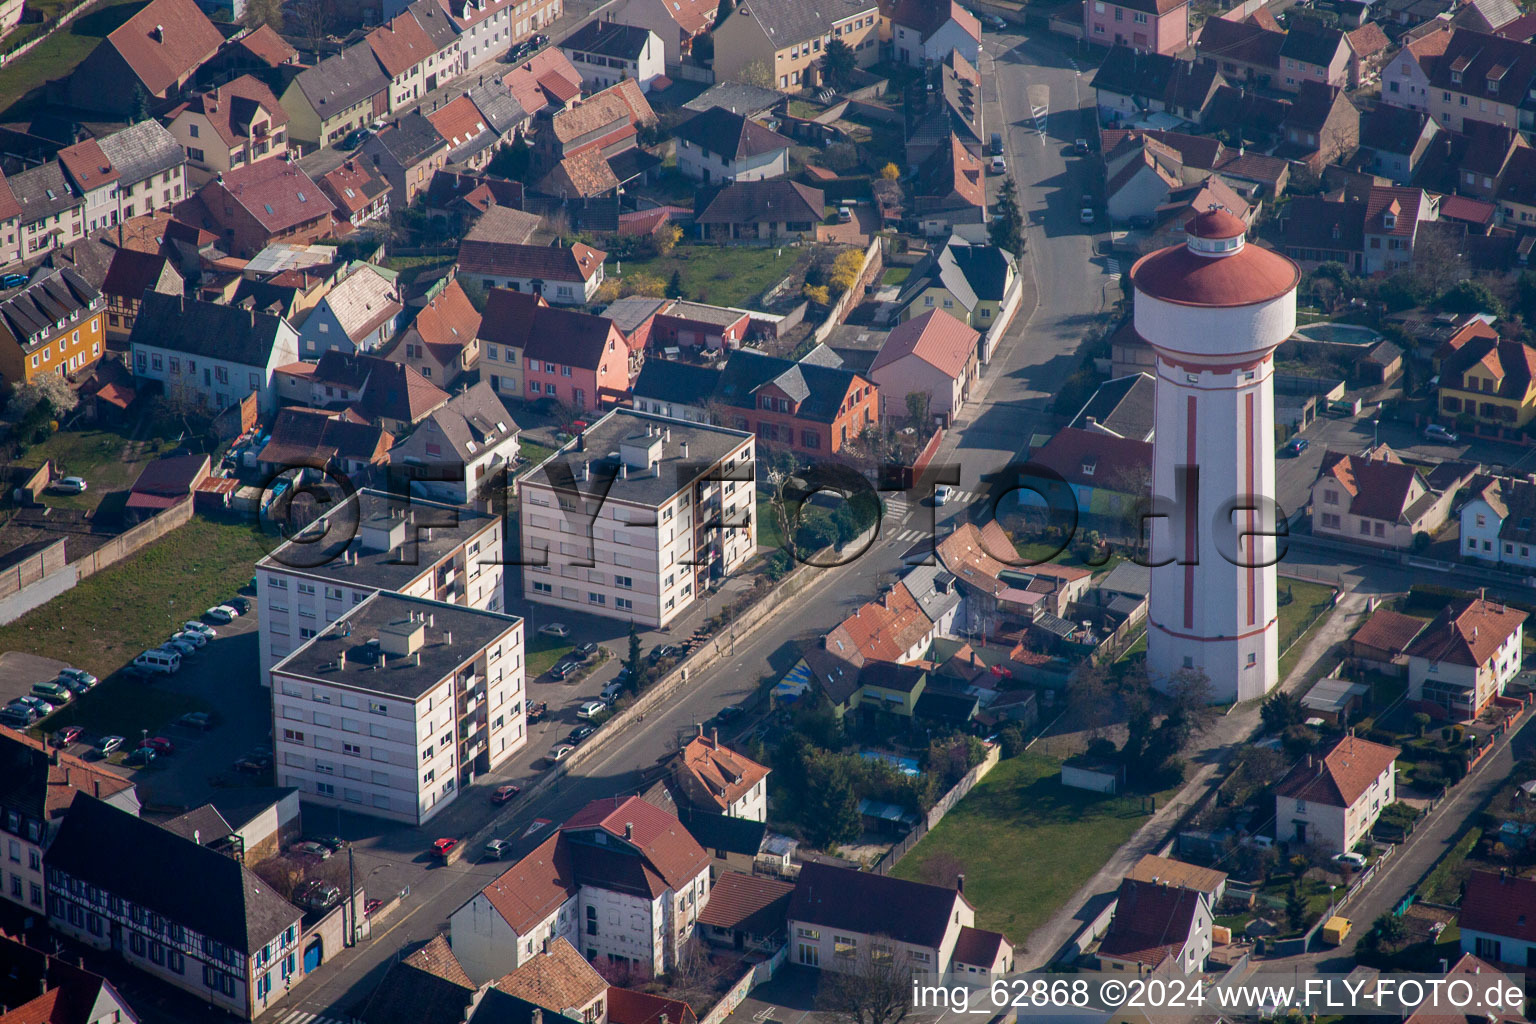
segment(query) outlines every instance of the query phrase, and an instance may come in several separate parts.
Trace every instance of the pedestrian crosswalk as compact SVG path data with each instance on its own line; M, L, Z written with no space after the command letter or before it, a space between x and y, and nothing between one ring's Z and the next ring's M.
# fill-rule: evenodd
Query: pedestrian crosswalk
M906 498L899 494L888 494L883 497L885 510L883 517L898 520L905 518L912 504Z
M324 1016L313 1013L295 1010L290 1012L279 1020L276 1024L353 1024L353 1017L338 1017Z
M950 486L945 504L952 503L965 504L976 500L982 496L980 491L963 490Z
M920 529L906 529L895 535L894 539L901 543L913 543L931 536L928 531Z

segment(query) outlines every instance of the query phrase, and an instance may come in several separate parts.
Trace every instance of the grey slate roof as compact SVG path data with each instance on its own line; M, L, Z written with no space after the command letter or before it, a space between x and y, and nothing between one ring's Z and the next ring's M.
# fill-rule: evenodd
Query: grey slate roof
M900 580L923 612L930 620L937 622L961 601L956 577L940 565L916 565Z
M130 337L130 344L139 344L256 367L265 367L269 362L274 344L285 322L280 316L198 300L188 300L183 296L146 292Z
M716 394L725 402L743 408L756 406L756 390L771 382L800 404L797 418L832 424L855 376L853 371L816 362L794 362L746 349L740 349L732 352L722 373Z
M1000 301L1004 297L1008 271L1014 257L1010 252L991 245L969 243L952 236L947 245L948 254L958 267L973 291L982 300Z
M122 130L99 139L97 143L119 173L120 186L125 187L145 180L151 176L183 166L187 155L170 132L158 121L150 119L135 123Z
M720 850L755 857L760 850L767 831L766 823L754 820L680 808L678 814L679 821L700 846L708 850Z
M1092 416L1097 426L1121 436L1137 440L1146 440L1155 428L1155 380L1147 373L1135 373L1108 381L1098 388L1068 426L1088 430L1087 419Z
M223 839L232 833L233 829L216 808L210 803L205 803L165 822L162 827L182 837L204 845Z
M440 4L433 0L416 0L405 9L413 15L437 51L441 51L451 46L458 37L458 31Z
M498 82L488 85L478 85L470 89L468 94L475 105L485 117L492 130L498 135L504 136L529 119L529 115L507 89Z
M743 159L786 149L792 144L790 140L742 115L720 107L716 107L692 117L673 130L675 138L690 142L709 152L731 160Z
M433 411L409 438L397 445L395 450L410 451L429 437L446 441L461 462L470 462L487 447L501 443L509 434L516 437L519 428L487 381L480 381L453 397Z
M602 315L610 319L619 330L626 336L642 325L646 319L670 304L671 300L641 296L628 296L614 301L602 311Z
M726 82L714 85L683 105L684 110L703 112L715 107L721 107L733 112L750 117L755 116L772 109L786 100L785 95L775 90L747 84Z
M783 48L799 42L829 33L833 23L866 11L874 11L878 9L875 0L768 0L750 4L750 10L776 47Z
M722 371L716 367L653 358L645 361L632 389L633 396L669 403L696 406L708 400L718 385Z
M17 342L27 351L27 338L35 334L47 334L59 320L66 320L71 313L86 310L101 294L69 267L35 277L26 287L0 304L0 318Z
M1144 598L1149 594L1151 586L1150 567L1128 559L1116 565L1097 585L1100 590L1110 592L1130 595Z
M410 168L430 154L448 145L446 141L426 117L417 111L413 111L388 128L369 139L366 145L366 149L383 148L401 167Z
M27 169L7 180L21 209L21 224L29 224L83 205L84 199L68 182L59 162L48 162Z
M389 81L366 42L360 42L301 72L294 81L321 119L340 113L388 88Z
M559 43L561 50L588 53L634 61L642 54L650 34L648 29L613 21L592 20Z
M47 855L47 866L86 881L248 955L260 949L302 918L302 912L277 895L266 882L235 860L83 793L75 799Z

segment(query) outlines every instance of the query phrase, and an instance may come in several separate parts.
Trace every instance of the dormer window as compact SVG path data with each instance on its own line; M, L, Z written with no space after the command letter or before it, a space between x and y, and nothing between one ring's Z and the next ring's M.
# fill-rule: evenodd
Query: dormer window
M1499 84L1497 79L1490 77L1486 79L1486 84L1487 92L1491 94L1497 93Z
M1462 76L1460 70L1453 70L1451 73L1451 79L1454 84L1460 84L1462 81Z
M1390 211L1383 214L1383 224L1385 229L1389 231L1396 229L1397 223L1397 215Z

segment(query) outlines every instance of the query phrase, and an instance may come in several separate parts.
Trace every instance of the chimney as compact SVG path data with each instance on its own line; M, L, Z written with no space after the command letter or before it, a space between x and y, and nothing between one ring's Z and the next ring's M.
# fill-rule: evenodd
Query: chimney
M680 446L680 451L682 458L686 459L689 454L689 442L686 440L682 440Z
M429 612L426 615L426 622L429 628L435 626L435 613Z
M664 429L664 441L670 443L670 425Z
M535 1006L530 1013L530 1024L543 1024L542 1015L542 1010Z
M624 837L627 841L631 841L633 838L633 822L626 822L624 828Z
M164 30L163 25L157 24L154 29L153 34L153 38L159 42L164 42Z
M444 645L452 646L452 636L451 631L444 631L443 638Z
M590 460L584 460L582 470L582 480L585 482L590 480Z
M619 466L619 475L620 479L627 479L628 473L628 463L621 462Z
M194 843L198 845L202 845L200 839L200 829L194 829Z
M957 874L955 889L958 894L964 894L965 875L964 872Z
M704 734L703 729L703 722L697 724L698 734L698 738L702 738Z
M714 728L712 731L712 735L711 740L714 747L718 748L719 744L718 737L718 728Z

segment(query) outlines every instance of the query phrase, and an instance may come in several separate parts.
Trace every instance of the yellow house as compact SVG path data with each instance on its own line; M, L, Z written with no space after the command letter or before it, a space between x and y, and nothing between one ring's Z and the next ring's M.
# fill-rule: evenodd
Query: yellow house
M37 275L27 286L0 304L0 378L12 385L26 384L49 372L68 377L101 359L105 346L103 319L105 302L99 291L68 267Z
M366 42L360 42L298 73L279 97L281 106L290 115L289 138L305 145L306 152L332 145L354 130L387 113L388 91L392 85Z
M1459 422L1511 429L1521 429L1536 416L1536 349L1517 341L1477 336L1442 359L1438 402L1442 414Z
M783 2L779 0L746 0L714 31L715 49L714 67L717 81L749 81L792 93L820 83L819 63L826 45L836 38L853 49L859 67L874 65L879 55L879 5L871 0L851 3L833 15L822 14L813 4Z
M1007 297L1015 286L1016 264L1013 255L993 245L970 243L953 236L942 248L933 252L914 268L898 301L901 308L900 320L904 321L940 308L976 331L987 332L1001 312Z

